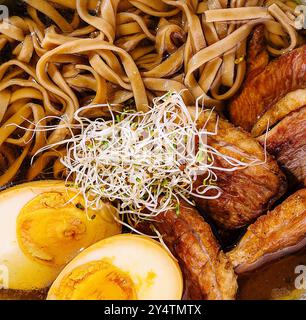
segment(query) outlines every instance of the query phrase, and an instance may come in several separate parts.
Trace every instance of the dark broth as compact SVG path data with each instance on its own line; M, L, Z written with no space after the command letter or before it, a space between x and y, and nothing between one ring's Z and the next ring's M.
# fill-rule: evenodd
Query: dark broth
M48 290L47 289L43 289L41 290L30 291L12 290L0 290L0 300L44 300L46 299Z
M306 265L306 248L303 248L302 250L296 253L279 259L261 267L251 272L245 274L238 277L239 292L238 293L238 299L243 300L258 300L281 299L289 296L295 289L294 283L297 276L295 273L296 266L301 265Z

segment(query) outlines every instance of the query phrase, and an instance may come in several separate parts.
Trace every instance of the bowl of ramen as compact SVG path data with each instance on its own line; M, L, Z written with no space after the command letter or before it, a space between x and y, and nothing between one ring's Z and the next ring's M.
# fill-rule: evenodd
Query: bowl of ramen
M5 0L1 3L0 39L0 300L224 300L271 299L294 300L305 299L306 253L306 32L303 4L292 0L100 0Z

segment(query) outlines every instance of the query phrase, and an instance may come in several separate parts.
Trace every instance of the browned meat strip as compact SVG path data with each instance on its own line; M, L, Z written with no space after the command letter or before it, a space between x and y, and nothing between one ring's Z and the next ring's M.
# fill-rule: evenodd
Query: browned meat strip
M261 217L253 224L249 228L237 246L228 255L234 266L237 273L247 271L255 268L265 262L285 254L292 250L296 250L306 245L306 189L302 189L289 197L280 205L266 215Z
M249 43L247 55L247 77L245 81L253 78L264 70L269 61L269 56L267 50L266 51L265 34L264 35L265 25L258 25L254 30L251 38Z
M234 171L214 170L217 176L217 186L221 188L222 192L221 196L214 200L204 200L199 198L195 198L196 203L206 211L216 222L221 228L228 229L236 229L251 223L259 216L269 209L273 203L283 195L287 186L285 176L280 170L275 160L267 154L265 160L265 152L259 143L247 133L240 129L235 127L226 120L219 118L217 130L217 134L208 138L208 144L224 154L247 163L255 159L257 164L244 167ZM214 159L215 165L229 169L233 167L230 164L217 155ZM214 131L217 119L217 115L213 114L205 127L210 131ZM207 119L207 112L199 121L199 125L203 125ZM195 186L197 187L203 183L203 177L199 177ZM207 194L212 196L214 191Z
M231 121L236 125L240 126L246 130L251 131L253 127L261 116L283 97L290 92L300 89L306 89L306 45L301 47L281 56L281 57L269 63L262 72L252 77L249 76L243 87L241 92L230 104L229 108Z
M186 298L193 299L206 299L210 300L229 299L234 299L237 289L236 277L231 264L221 250L209 226L200 215L194 207L192 207L185 202L181 200L178 213L174 210L170 210L160 214L156 219L155 225L161 234L166 243L172 252L178 259L184 273L186 281Z
M267 150L276 157L277 161L285 171L289 173L289 180L293 180L292 185L296 182L305 186L306 186L306 106L290 114L275 126L267 135L267 137L263 135L258 139L263 145L266 139Z

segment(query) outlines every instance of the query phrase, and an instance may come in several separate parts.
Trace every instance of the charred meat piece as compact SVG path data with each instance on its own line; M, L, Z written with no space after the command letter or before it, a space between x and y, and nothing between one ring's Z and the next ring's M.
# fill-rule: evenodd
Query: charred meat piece
M217 124L217 134L208 137L208 145L214 148L222 154L242 161L245 165L231 172L233 166L221 156L214 156L214 167L225 168L220 170L213 170L217 177L216 185L220 188L222 193L219 198L207 200L196 197L194 199L199 206L212 217L218 226L224 229L237 229L251 223L259 216L264 213L283 195L286 190L287 186L285 175L280 170L277 163L272 157L265 153L261 145L247 133L240 129L235 127L224 119L220 118L214 113L208 117L208 111L199 119L199 125L202 126L206 123L206 130L213 131ZM205 182L205 176L200 176L195 184L195 189ZM208 191L207 196L213 196L216 191Z
M165 242L179 262L184 274L186 281L186 289L185 298L192 299L204 299L213 300L234 299L236 294L237 288L236 277L231 264L221 250L214 236L210 227L199 214L195 208L183 201L180 201L179 212L175 210L169 210L158 215L154 223L156 227L162 235Z
M301 89L306 89L306 44L274 60L267 65L262 72L255 74L251 72L247 78L240 94L232 100L229 106L230 118L234 124L240 126L250 132L258 120L261 117L282 98L291 92ZM305 100L301 106L306 104Z
M306 105L304 107L290 114L281 121L266 135L263 135L257 139L263 144L266 142L267 149L269 153L275 156L280 165L288 175L288 180L293 184L300 184L306 187Z
M234 266L237 273L240 273L254 269L262 264L292 251L297 250L306 245L306 189L302 189L289 197L272 211L266 215L261 217L253 224L249 228L236 247L227 254Z
M247 59L247 79L251 79L263 71L266 66L269 62L269 56L267 50L266 51L265 34L264 35L265 25L257 25L254 30L248 46Z
M258 137L263 134L266 133L268 128L271 128L291 113L297 111L305 105L306 105L306 89L299 89L289 93L272 106L269 110L266 111L262 117L258 119L258 120L252 129L251 134L254 137Z

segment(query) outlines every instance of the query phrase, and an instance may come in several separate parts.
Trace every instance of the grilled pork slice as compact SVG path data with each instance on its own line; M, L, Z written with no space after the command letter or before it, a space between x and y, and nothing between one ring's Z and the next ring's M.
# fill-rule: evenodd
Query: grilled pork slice
M204 299L213 300L234 299L236 294L237 288L236 277L231 264L221 250L214 236L210 227L199 214L196 209L181 199L178 213L176 210L169 210L157 216L155 224L156 227L162 235L165 242L179 262L185 276L186 288L185 298L192 299Z
M302 90L306 89L306 45L303 46L283 55L271 62L264 68L262 72L258 72L254 73L250 72L247 78L240 94L232 100L229 106L230 118L232 122L248 131L252 131L252 136L257 136L256 123L273 107L279 100L284 99L281 107L286 110L293 111L306 104L306 95L304 91L301 96L298 90ZM265 123L261 123L261 129L266 127L270 118L265 116ZM279 113L284 117L285 115L282 109ZM292 95L286 99L287 94ZM277 106L277 110L281 106Z
M293 184L297 183L306 186L306 105L303 108L291 113L281 121L266 135L262 135L258 140L263 144L266 142L267 149L270 154L274 155L282 168L288 173L289 181Z
M249 228L236 247L231 251L227 255L234 265L236 273L240 273L254 269L264 263L293 251L301 248L306 245L306 189L302 189L289 197L272 211L266 215L261 217L253 224Z
M207 200L195 197L194 199L200 207L212 217L218 226L224 229L236 229L252 223L256 218L267 211L274 203L278 199L283 195L286 190L287 185L285 176L279 168L275 160L265 152L260 143L253 138L247 133L240 129L235 127L224 119L220 118L214 113L204 112L198 121L200 127L205 125L206 130L213 132L216 127L216 134L209 136L207 143L222 154L242 161L244 165L231 172L234 167L221 156L214 156L214 167L225 168L221 170L213 170L217 177L216 185L221 189L221 194L219 198ZM196 188L205 183L209 184L209 181L205 181L205 176L200 176L195 184ZM216 191L210 191L205 195L213 196Z
M265 26L263 25L257 25L254 29L252 36L249 42L247 56L247 79L251 79L263 71L266 66L269 62L269 55L266 49Z

